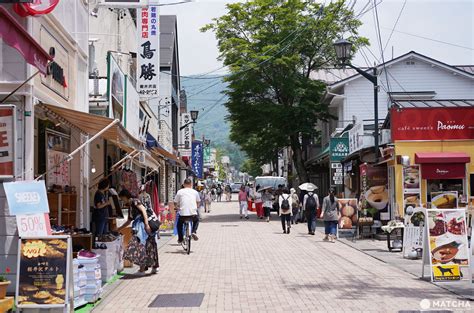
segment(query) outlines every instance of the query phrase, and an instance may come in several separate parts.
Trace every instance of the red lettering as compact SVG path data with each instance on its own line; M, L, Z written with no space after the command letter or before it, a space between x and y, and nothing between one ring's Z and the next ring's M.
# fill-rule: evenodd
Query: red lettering
M8 141L7 135L7 131L0 131L0 147L8 147L9 145L7 139Z

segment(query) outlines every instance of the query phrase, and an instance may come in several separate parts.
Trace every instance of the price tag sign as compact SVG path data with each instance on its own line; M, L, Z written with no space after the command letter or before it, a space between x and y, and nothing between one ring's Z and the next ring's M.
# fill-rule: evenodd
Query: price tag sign
M49 208L46 189L44 181L24 181L20 182L11 182L3 184L10 211L10 214L15 215L30 214L45 213L49 213Z
M51 229L49 217L49 214L45 213L41 213L37 214L31 214L25 215L27 214L16 215L17 226L19 235L21 237L39 237L51 235Z

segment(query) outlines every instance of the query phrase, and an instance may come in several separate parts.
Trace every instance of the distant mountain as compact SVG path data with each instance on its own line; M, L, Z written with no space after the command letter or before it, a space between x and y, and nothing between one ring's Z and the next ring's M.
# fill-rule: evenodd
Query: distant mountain
M211 140L211 146L217 148L221 149L230 156L232 165L239 168L246 156L240 150L238 146L230 141L229 136L230 128L229 124L225 119L228 114L227 108L225 106L226 97L223 93L227 86L220 76L195 76L195 79L186 77L181 79L182 88L186 91L188 104L188 111L193 110L198 110L199 114L195 129L196 138L202 138L203 134L206 138Z

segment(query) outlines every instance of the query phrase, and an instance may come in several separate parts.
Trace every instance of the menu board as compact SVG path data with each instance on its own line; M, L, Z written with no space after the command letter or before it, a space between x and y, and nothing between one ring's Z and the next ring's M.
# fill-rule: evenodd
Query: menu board
M403 193L404 213L405 215L410 214L409 212L414 210L414 208L421 206L421 200L420 177L420 168L417 164L412 166L403 166Z
M389 200L389 193L387 188L388 178L387 167L378 167L366 164L362 164L360 167L360 182L361 192L360 197L361 209L366 211L375 220L390 220L390 215L388 210Z
M463 209L428 209L426 215L427 241L429 252L431 275L432 281L437 282L467 280L471 280L470 261L470 253L468 245L466 218L466 211Z
M445 209L449 209L449 208L453 209L458 207L458 192L456 191L447 191L443 192L432 192L431 195L431 204L432 208Z
M344 230L351 229L357 225L358 219L358 212L357 199L338 199L339 206L341 214L338 223L338 230Z
M404 230L403 247L403 257L409 257L412 252L423 248L423 240L425 220L425 209L421 207L413 207L409 206L405 213L404 220L405 226Z
M20 308L39 308L64 307L69 302L69 273L71 254L71 241L69 236L46 236L48 237L30 238L22 238L19 240L18 263L18 268L16 290L16 305Z

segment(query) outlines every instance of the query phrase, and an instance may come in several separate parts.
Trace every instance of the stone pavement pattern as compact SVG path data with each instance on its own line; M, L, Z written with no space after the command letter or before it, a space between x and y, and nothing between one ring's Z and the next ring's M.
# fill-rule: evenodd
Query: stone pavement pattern
M174 238L159 250L161 267L159 274L152 276L138 277L130 275L121 280L93 312L309 312L397 312L401 310L420 310L421 299L456 300L455 296L447 291L338 242L334 243L323 242L320 234L308 237L306 225L294 225L290 235L282 234L281 225L274 212L270 224L258 219L253 214L249 221L238 219L238 202L213 204L212 213L206 215L199 227L199 242L193 242L191 255L186 255ZM178 293L205 293L204 300L199 308L148 308L158 294L174 294Z

